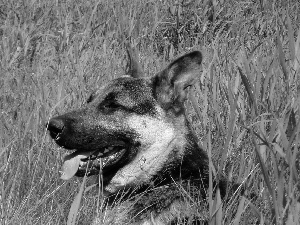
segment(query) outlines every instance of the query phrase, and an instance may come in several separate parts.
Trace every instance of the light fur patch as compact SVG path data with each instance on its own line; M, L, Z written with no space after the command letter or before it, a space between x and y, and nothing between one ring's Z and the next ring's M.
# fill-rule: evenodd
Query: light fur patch
M138 185L144 183L149 182L151 179L165 164L178 143L178 133L173 125L165 122L163 111L161 108L157 109L159 116L155 118L148 116L135 115L130 117L127 122L127 125L139 135L137 138L141 145L140 149L135 158L131 163L120 169L112 179L109 185L107 185L106 190L110 192L115 192L121 187L133 184L134 185ZM182 152L176 152L178 156L182 154ZM183 151L183 148L178 148L182 151Z

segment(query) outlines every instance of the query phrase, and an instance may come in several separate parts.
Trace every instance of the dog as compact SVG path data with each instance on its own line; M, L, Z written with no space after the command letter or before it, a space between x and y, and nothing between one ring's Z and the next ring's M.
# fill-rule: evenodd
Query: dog
M190 124L185 114L184 102L187 98L189 87L196 82L201 70L202 55L200 51L193 51L182 56L173 61L162 71L150 78L140 77L137 70L132 74L116 78L100 88L89 97L85 106L79 109L50 119L47 126L51 136L58 145L68 150L76 150L64 158L61 179L68 180L74 176L97 175L101 172L103 189L110 202L116 202L121 193L123 199L132 199L132 207L126 211L126 216L115 216L110 224L166 224L189 223L198 224L199 218L194 218L187 210L187 201L183 194L193 192L193 199L205 198L209 183L209 159L207 153L202 149L198 145ZM218 183L221 196L225 196L228 183L223 177ZM119 206L121 211L126 209Z

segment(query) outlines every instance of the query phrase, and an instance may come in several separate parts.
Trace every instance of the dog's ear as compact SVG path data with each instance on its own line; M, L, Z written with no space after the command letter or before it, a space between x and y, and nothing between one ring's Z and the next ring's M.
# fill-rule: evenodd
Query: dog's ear
M201 66L202 56L201 52L195 51L182 56L174 61L165 69L152 78L153 79L154 95L163 108L167 109L172 108L177 112L183 109L183 103L186 99L188 90L187 87L191 86L199 75Z
M126 43L126 50L127 56L128 58L126 67L125 72L126 74L131 76L135 78L138 78L143 77L144 73L140 64L139 65L138 56L137 50L129 43Z

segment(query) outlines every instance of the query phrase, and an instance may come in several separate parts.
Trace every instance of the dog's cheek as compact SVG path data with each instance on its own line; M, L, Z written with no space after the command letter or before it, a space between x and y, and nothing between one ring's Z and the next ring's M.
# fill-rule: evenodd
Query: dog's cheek
M127 123L127 127L128 125L129 129L136 133L136 137L141 144L144 145L151 145L155 143L165 143L165 139L170 139L170 137L174 135L174 129L162 120L154 118L150 116L146 116L134 115L130 117L129 116Z

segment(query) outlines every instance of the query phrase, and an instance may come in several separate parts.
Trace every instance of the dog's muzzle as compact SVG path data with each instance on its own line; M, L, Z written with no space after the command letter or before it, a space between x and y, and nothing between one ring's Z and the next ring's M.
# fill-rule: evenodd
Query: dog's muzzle
M79 147L70 147L66 141L65 136L69 129L68 130L69 123L71 119L67 119L59 117L53 117L46 126L49 131L51 137L55 140L57 144L64 148L71 150L75 150L74 152L65 156L62 168L61 175L61 179L67 180L71 178L75 175L80 176L89 175L93 175L99 173L101 167L108 167L118 163L122 158L125 154L127 148L124 142L120 141L115 141L107 145L102 146L97 149L92 149L84 150Z
M63 120L62 119L52 118L46 125L46 126L50 133L50 136L55 140L59 140L59 135L63 132L65 125Z

